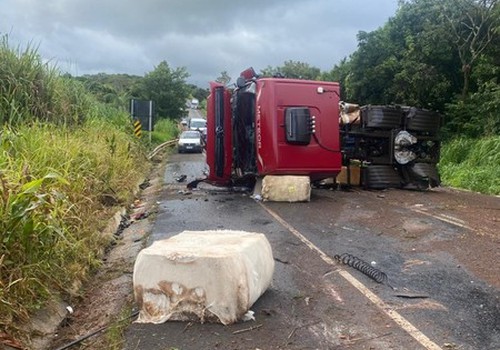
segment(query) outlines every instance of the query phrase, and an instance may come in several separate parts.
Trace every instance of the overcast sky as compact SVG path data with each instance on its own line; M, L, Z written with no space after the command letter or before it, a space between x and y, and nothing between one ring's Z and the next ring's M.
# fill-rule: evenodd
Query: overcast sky
M398 0L159 0L0 0L0 34L8 34L10 45L24 47L30 42L38 46L38 51L42 57L56 63L60 70L75 75L92 74L102 72L144 75L164 60L173 68L185 66L190 74L189 82L206 88L208 82L218 77L222 71L227 71L234 81L241 71L251 66L258 72L268 66L280 66L287 60L301 61L328 71L343 58L349 56L357 47L356 34L360 31L372 31L383 25L396 12Z

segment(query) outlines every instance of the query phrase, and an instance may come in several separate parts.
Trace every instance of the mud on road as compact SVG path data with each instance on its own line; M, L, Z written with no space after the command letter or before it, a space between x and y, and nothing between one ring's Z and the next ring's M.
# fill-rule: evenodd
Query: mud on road
M257 202L245 193L219 190L206 186L191 191L174 179L183 174L187 175L186 182L200 176L205 168L202 155L174 155L169 158L164 176L165 185L156 196L156 214L151 218L147 246L157 239L165 239L185 230L234 229L265 233L273 248L275 271L272 285L254 305L255 320L227 326L189 322L169 322L158 325L133 323L125 331L125 349L402 349L500 349L500 223L500 198L442 188L426 192L418 192L394 190L380 191L314 189L309 203L283 203ZM348 252L386 273L390 284L380 284L353 268L335 262L334 255ZM132 292L130 277L124 284ZM113 312L102 305L104 312Z

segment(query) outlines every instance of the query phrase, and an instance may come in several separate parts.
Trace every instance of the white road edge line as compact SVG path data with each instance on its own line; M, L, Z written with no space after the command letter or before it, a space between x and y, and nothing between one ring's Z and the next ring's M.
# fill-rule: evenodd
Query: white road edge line
M441 221L460 227L474 232L475 230L471 227L459 222L458 219L442 214L435 215L433 214L420 209L410 208L410 210L424 215L429 216Z
M371 301L376 306L387 315L406 332L416 340L425 348L429 350L443 350L442 348L432 341L416 327L397 312L392 309L381 299L347 271L338 267L335 261L326 254L292 226L272 210L264 205L263 203L259 202L259 203L268 213L312 250L319 254L322 260L328 264L337 267L339 274Z

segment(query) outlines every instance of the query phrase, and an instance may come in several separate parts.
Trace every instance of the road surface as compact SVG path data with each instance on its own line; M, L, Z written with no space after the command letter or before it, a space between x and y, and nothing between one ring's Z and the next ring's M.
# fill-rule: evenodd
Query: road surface
M166 168L164 189L148 243L167 238L186 230L231 229L265 233L271 244L276 265L272 285L252 308L257 320L228 326L182 322L169 322L158 325L133 323L126 331L126 349L182 349L437 349L486 350L500 349L500 246L499 241L500 198L442 188L426 192L392 190L380 191L314 189L309 203L283 203L257 202L246 193L217 190L207 186L188 192L184 184L176 182L175 177L187 174L187 182L200 176L206 168L203 154L171 154ZM387 274L390 285L378 283L350 266L340 264L334 260L334 254L349 253L366 261Z

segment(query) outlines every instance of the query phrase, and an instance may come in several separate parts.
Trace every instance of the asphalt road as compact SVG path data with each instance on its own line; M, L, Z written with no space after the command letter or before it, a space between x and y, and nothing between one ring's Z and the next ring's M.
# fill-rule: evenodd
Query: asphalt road
M231 229L265 233L271 244L276 264L272 285L252 308L257 320L228 326L182 322L168 322L158 325L133 323L126 331L126 349L410 349L500 349L500 284L498 218L500 199L442 189L424 193L394 190L378 191L314 189L310 203L264 203L255 201L248 194L201 186L199 190L186 191L185 183L178 183L174 178L186 174L186 182L201 176L206 167L202 154L172 154L166 167L165 186L148 243L167 238L186 230ZM380 284L351 267L337 263L332 257L344 253L350 253L374 265L388 276L389 285Z

